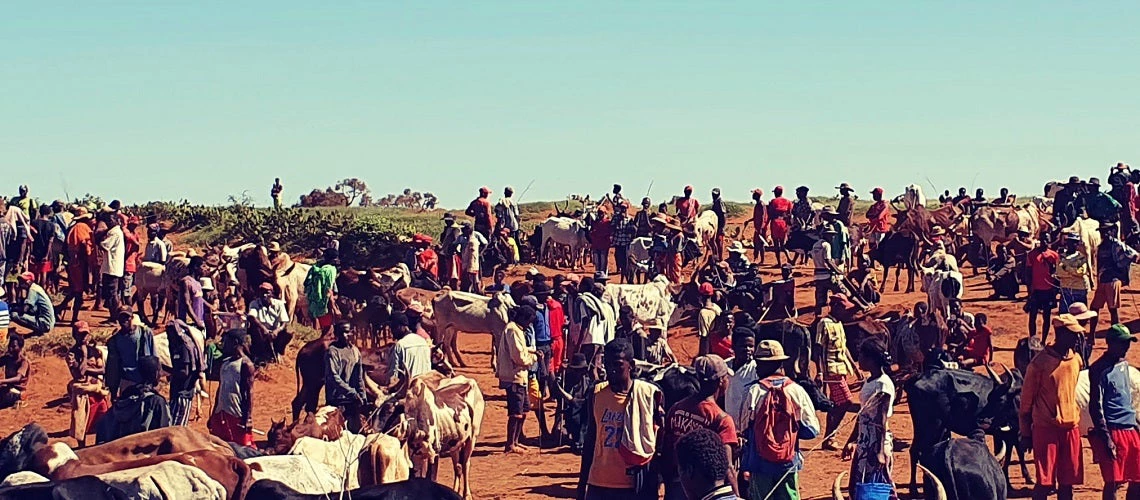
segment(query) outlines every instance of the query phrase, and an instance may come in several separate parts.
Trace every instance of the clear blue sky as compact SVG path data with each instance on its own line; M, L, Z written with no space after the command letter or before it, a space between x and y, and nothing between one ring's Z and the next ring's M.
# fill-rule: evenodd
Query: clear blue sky
M910 182L946 188L978 184L994 194L1004 184L1021 193L1037 194L1045 180L1105 175L1112 161L1140 161L1140 58L1140 11L1134 2L660 2L277 2L25 2L5 6L0 34L0 193L11 195L24 182L42 199L89 191L130 202L182 198L214 204L244 190L265 204L273 177L282 177L290 204L302 192L349 176L363 178L379 194L411 188L435 192L447 207L463 206L480 185L522 187L535 180L526 200L557 199L573 192L604 193L614 181L639 198L653 179L655 200L693 183L701 199L716 185L731 199L746 200L751 188L805 184L826 195L841 181L852 182L861 194L878 184L895 194Z

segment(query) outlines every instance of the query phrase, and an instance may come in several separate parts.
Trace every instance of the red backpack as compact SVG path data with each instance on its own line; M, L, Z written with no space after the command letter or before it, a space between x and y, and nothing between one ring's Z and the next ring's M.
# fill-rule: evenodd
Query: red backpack
M787 396L786 389L795 382L786 377L760 379L757 383L767 390L767 394L757 409L753 424L753 437L755 449L760 457L769 462L776 463L791 463L796 456L799 425L800 407ZM783 380L781 384L777 385L773 383Z

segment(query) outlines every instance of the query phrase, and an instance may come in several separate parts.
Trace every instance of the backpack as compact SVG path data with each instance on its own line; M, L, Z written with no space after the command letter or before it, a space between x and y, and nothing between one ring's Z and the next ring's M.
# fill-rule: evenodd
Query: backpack
M760 379L757 383L767 390L767 395L760 404L753 422L753 438L755 450L761 458L769 462L783 464L790 463L794 460L797 450L798 433L800 424L799 417L800 408L786 393L786 389L795 382L786 377ZM773 382L781 382L778 386Z

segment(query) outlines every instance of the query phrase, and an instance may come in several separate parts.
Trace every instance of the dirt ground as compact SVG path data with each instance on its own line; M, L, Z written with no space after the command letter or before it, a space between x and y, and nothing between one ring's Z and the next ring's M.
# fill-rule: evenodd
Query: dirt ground
M471 486L477 498L573 498L581 459L564 448L545 449L526 455L503 455L502 450L505 438L505 399L490 368L490 339L489 335L461 334L459 345L471 367L458 371L477 380L485 394L487 409L471 469ZM6 435L31 421L44 426L53 438L66 438L69 421L65 392L69 375L63 360L56 357L34 357L32 361L32 375L25 403L19 408L0 411L0 435ZM995 333L996 360L1012 366L1012 350L1016 341L1026 333L1026 316L1022 311L1023 301L988 301L989 289L982 277L972 277L970 269L963 269L966 276L965 304L968 312L986 312ZM254 421L256 429L267 430L271 420L286 417L296 386L293 368L295 349L289 352L286 361L263 370L254 389ZM849 464L841 461L838 452L815 451L807 454L805 470L800 475L803 498L830 498L830 487L837 473L848 469ZM668 332L671 345L682 362L688 363L698 348L693 327L679 327ZM1087 499L1098 498L1103 483L1098 468L1092 464L1086 441L1085 460L1085 484L1077 489L1077 498ZM897 407L889 425L896 438L910 442L912 427L906 404ZM892 292L893 280L884 295L882 307L911 307L916 301L924 300L924 294ZM1126 290L1123 295L1122 319L1134 327L1140 325L1140 308L1135 290ZM909 481L908 452L895 453L895 481L901 485ZM1014 488L1027 494L1027 486L1016 465L1010 469ZM80 317L94 324L106 319L106 312L84 312ZM797 290L797 301L802 308L812 300L811 288ZM440 468L440 482L450 485L452 473L445 462ZM533 439L539 433L533 417L526 422L525 433ZM797 273L797 281L802 284L810 280L810 270L801 266ZM203 408L203 418L192 422L191 426L204 431L209 408ZM777 274L770 256L763 270L767 278ZM512 280L523 273L529 266L521 266L512 271ZM1130 356L1134 365L1140 363L1140 352L1134 349ZM804 443L804 449L814 449L819 440ZM845 423L844 433L850 430L853 414ZM56 327L61 332L69 330L69 322ZM1093 358L1104 350L1101 339ZM807 322L812 318L801 316L800 321ZM550 275L556 271L542 269Z

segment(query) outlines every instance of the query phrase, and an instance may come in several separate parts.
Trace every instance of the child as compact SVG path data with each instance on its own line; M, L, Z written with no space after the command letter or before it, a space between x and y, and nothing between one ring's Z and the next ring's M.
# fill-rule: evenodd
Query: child
M646 362L657 365L668 365L676 362L676 359L664 335L665 328L658 322L649 326L649 336L647 340L646 353Z
M992 332L987 325L988 319L985 313L977 313L975 316L975 328L969 333L967 342L960 357L961 367L966 368L988 365L991 359L993 350L992 345Z

